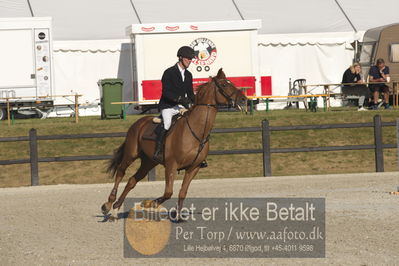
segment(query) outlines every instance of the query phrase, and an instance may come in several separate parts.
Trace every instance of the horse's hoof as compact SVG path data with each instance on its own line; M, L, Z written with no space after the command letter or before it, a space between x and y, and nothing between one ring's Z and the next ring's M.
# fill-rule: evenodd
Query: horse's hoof
M144 208L157 208L158 206L157 202L153 200L144 200L141 202L141 206Z
M111 222L117 222L118 220L118 210L120 209L113 208L110 215L108 220Z
M101 208L101 210L104 215L106 215L110 212L112 205L112 203L108 202L107 202L103 204Z
M152 204L152 200L144 200L141 202L141 206L144 208L150 208Z

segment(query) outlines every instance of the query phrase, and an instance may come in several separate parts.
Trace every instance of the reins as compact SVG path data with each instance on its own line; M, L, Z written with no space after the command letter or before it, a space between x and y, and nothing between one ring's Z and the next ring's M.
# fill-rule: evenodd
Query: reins
M191 163L191 164L186 167L185 167L178 169L178 171L190 168L195 162L198 159L199 155L210 138L210 134L208 134L205 138L205 134L208 122L210 107L217 109L217 104L197 104L193 107L200 106L208 106L207 111L204 129L202 136L202 138L199 138L190 125L188 118L188 116L184 116L188 127L189 128L191 133L195 139L199 142L197 153L194 159ZM215 92L215 100L216 98L216 87L218 88L219 93L220 93L227 99L229 103L231 103L234 107L237 101L237 94L238 93L234 92L230 95L228 95L218 83L215 78L211 79L213 80L216 86L214 92ZM235 99L234 101L232 97L234 93L235 95L236 93Z
M205 145L209 140L210 136L210 134L208 134L205 138L205 134L208 121L210 107L212 107L216 108L216 106L214 105L207 105L203 104L208 107L207 109L207 113L205 123L204 130L201 138L198 137L190 125L188 118L188 116L185 116L187 125L190 130L191 133L194 137L199 143L199 144L196 156L195 157L189 166L178 169L178 171L182 170L183 169L187 169L191 167L195 162L199 156Z

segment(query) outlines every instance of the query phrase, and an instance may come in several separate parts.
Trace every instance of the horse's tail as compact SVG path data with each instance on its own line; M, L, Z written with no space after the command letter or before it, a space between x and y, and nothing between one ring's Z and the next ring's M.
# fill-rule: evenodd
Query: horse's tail
M113 177L115 174L119 166L122 161L124 152L125 142L121 144L114 152L113 158L110 160L106 171L107 173L111 173L111 177Z

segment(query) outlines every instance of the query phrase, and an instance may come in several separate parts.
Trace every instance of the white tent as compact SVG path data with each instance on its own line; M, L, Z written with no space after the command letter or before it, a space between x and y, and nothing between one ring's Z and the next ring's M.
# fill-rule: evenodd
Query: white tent
M289 78L306 78L308 83L331 82L339 82L343 72L352 62L353 50L349 43L356 39L360 39L365 30L382 25L398 22L396 11L399 7L398 0L387 0L383 2L368 0L359 1L355 0L282 0L278 1L262 0L204 0L199 2L191 0L115 0L111 1L101 0L70 1L50 0L0 0L0 17L49 16L53 18L55 77L56 90L64 92L76 92L84 94L83 102L88 103L96 102L99 98L98 79L118 77L124 79L126 88L130 86L130 67L128 56L128 40L124 30L128 25L142 23L209 21L252 19L262 19L262 27L259 31L259 51L261 76L272 76L273 95L287 95ZM126 90L125 100L129 100L130 92Z
M207 21L253 19L262 19L261 34L309 33L314 32L333 32L360 31L379 26L398 22L397 12L399 5L398 0L386 0L382 2L373 0L282 0L278 1L264 0L204 0L200 1L188 0L115 0L111 1L103 0L71 0L67 1L55 0L0 0L0 17L11 17L48 16L53 18L54 40L88 40L121 39L126 38L124 28L130 24L145 23Z
M343 72L347 69L352 62L354 56L354 52L351 43L362 33L354 34L351 32L341 32L337 33L315 33L283 34L268 34L259 36L260 66L261 76L272 76L272 95L288 95L289 79L296 80L294 79L305 78L308 84L337 83L341 81ZM317 88L313 93L321 93L323 88Z

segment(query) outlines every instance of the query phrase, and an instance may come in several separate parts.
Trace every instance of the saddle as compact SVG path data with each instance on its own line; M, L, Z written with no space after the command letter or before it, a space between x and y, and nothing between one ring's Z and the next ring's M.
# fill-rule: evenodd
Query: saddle
M163 128L163 123L162 116L157 116L159 117L154 117L152 120L152 122L147 128L144 133L142 138L145 140L156 141L158 135L161 128L162 126ZM180 113L173 116L171 126L169 130L170 131L176 123L183 115L186 112L180 112ZM186 110L187 112L187 109L183 109Z
M159 117L155 117L152 119L152 123L148 126L143 135L142 139L156 142L160 131L163 126L162 116L157 116ZM172 117L172 121L170 129L168 131L173 128L177 121L181 118L182 118L187 109L182 109L180 112ZM199 164L200 168L206 168L208 165L205 159L204 161ZM205 143L209 140L209 136L208 136ZM197 156L202 149L201 147L197 155ZM185 169L186 168L181 168L183 169L178 169L178 171Z

